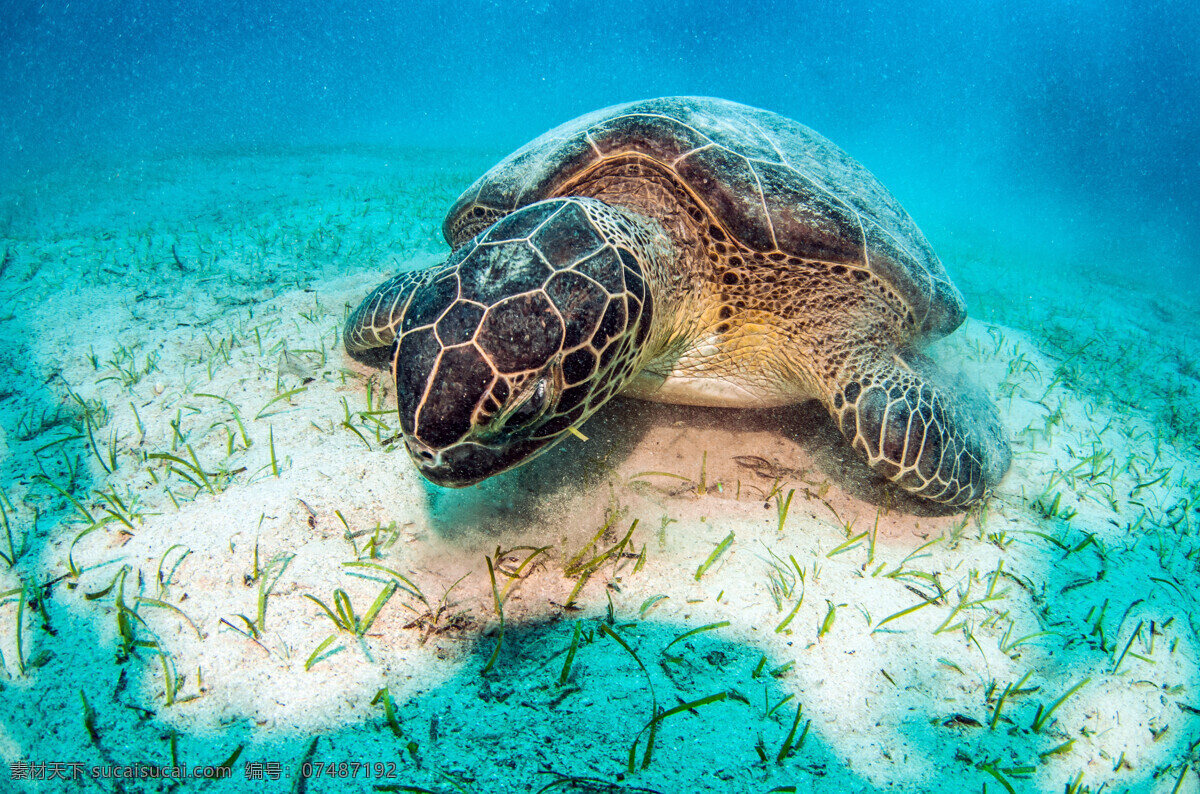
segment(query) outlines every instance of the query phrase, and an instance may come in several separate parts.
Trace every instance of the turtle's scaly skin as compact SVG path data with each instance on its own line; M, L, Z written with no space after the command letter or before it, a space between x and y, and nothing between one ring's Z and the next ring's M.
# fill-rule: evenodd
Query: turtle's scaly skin
M443 266L395 277L368 296L346 325L346 350L377 365L391 346L402 428L411 454L428 478L446 485L467 485L521 463L551 445L619 391L647 399L702 405L769 406L817 398L829 409L842 432L875 470L920 497L956 506L977 502L1008 468L1009 455L994 408L970 395L957 394L934 364L915 351L922 342L950 333L966 316L961 297L912 219L870 173L823 137L775 114L709 98L665 98L598 111L553 130L502 161L466 191L447 216L443 231L455 251Z

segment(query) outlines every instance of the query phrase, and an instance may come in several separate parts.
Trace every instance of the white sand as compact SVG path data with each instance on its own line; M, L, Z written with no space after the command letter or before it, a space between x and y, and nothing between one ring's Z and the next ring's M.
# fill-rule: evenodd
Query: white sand
M1198 791L1196 327L1182 296L1130 292L1062 269L1010 261L990 293L987 240L942 252L968 293L983 294L981 317L1005 313L1043 334L972 321L934 353L948 368L960 370L996 398L1014 442L1014 467L985 510L969 517L941 515L880 486L811 406L760 412L717 411L616 400L570 440L526 467L460 492L427 485L394 443L394 415L362 413L395 406L388 376L360 368L340 351L340 322L365 291L410 262L433 261L441 210L488 158L454 159L444 153L322 153L170 161L34 179L0 209L0 252L11 249L0 357L11 376L1 393L3 482L16 566L0 563L0 790L114 790L114 783L8 780L24 763L77 762L85 773L106 764L219 764L241 747L223 791L351 791L338 767L299 783L302 763L362 762L357 785L407 791ZM310 597L335 610L343 592L360 623L381 591L399 581L362 637L340 630ZM689 711L668 714L642 770L653 705L725 696ZM1023 310L1003 307L1015 282L1058 291L1057 313L1032 300ZM579 571L634 530L620 553L593 566L569 609ZM776 761L801 704L805 743ZM163 781L124 781L120 791L170 791ZM385 686L395 704L394 732L376 695ZM39 474L75 495L96 529ZM504 620L497 615L487 558L496 566ZM1063 354L1071 335L1096 341L1075 356ZM574 628L581 628L567 680L560 684ZM733 542L698 576L698 569L726 537ZM1111 384L1146 388L1144 404ZM1085 682L1034 729L1058 698Z

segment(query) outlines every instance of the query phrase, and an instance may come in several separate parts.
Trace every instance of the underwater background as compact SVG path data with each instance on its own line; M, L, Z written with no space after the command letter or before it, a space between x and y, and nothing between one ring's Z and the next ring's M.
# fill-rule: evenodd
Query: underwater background
M1200 792L1200 537L1200 5L1182 2L713 3L709 2L216 3L8 0L0 14L0 452L0 791L266 791L397 791L897 791ZM848 463L823 420L804 410L732 414L619 400L553 455L471 491L447 492L422 483L397 447L392 384L350 363L340 348L340 323L365 292L395 271L446 257L440 220L460 192L501 157L555 125L604 106L667 94L716 96L774 111L816 129L870 169L915 218L967 299L971 321L934 351L996 400L1014 442L1014 469L987 509L962 518L910 511ZM229 779L54 780L49 763L208 765Z
M706 2L624 3L305 4L88 2L48 4L14 0L1 20L0 93L7 108L0 119L0 176L5 180L83 159L210 149L378 143L509 152L546 129L590 110L630 100L672 94L719 96L793 117L821 132L876 172L919 220L945 217L1020 240L1036 237L1051 245L1085 245L1096 238L1127 240L1143 253L1126 258L1183 275L1196 267L1200 142L1195 106L1200 83L1194 46L1200 31L1200 12L1190 3L1037 2L876 4L747 2L719 9ZM1095 265L1149 275L1138 267L1097 256Z

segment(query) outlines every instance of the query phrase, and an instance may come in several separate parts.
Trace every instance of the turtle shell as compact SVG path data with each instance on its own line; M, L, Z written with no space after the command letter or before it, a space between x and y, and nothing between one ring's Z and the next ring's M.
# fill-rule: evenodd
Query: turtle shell
M560 195L575 176L605 159L635 155L650 158L670 170L706 208L726 232L749 250L864 267L893 288L908 305L919 333L932 338L953 331L965 318L964 301L920 229L889 191L863 166L823 136L796 122L771 112L715 98L667 97L619 105L590 113L551 130L505 158L475 182L459 198L446 216L442 231L453 249L518 207Z

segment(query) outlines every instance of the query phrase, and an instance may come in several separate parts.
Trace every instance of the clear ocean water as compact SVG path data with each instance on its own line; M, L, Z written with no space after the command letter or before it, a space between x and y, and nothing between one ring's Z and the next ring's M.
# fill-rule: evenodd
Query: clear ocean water
M638 98L677 94L721 96L798 119L831 138L877 173L920 221L946 217L1023 239L1035 235L1058 245L1105 237L1151 253L1157 267L1195 274L1199 216L1196 39L1200 15L1190 3L1059 2L874 4L746 2L724 10L707 3L522 3L293 5L89 2L49 4L13 0L0 20L4 44L0 57L0 178L8 180L76 158L134 156L201 149L374 143L475 148L504 154L549 128L592 109ZM1144 255L1132 253L1121 262L1095 263L1146 275Z
M1187 2L705 2L196 2L3 0L0 18L0 513L0 791L789 792L891 791L1200 792L1200 261L1200 5ZM812 126L870 169L915 218L967 299L971 322L935 352L979 383L998 405L1015 448L1013 470L988 509L963 517L896 510L888 491L858 482L816 417L780 411L735 421L714 410L621 405L587 424L589 440L467 493L425 486L396 447L393 384L347 364L338 330L354 302L396 269L443 259L442 216L461 190L503 156L554 126L602 106L667 95L715 96L770 110ZM44 764L176 766L181 762L234 770L217 782L54 780Z

